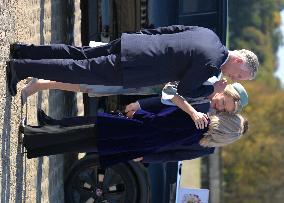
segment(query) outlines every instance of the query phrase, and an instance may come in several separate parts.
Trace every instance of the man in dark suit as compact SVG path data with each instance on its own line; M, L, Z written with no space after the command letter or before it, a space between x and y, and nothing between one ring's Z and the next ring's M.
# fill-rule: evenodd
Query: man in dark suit
M249 80L254 78L259 65L257 56L248 50L241 50L229 51L224 47L215 33L209 29L195 26L174 25L155 29L142 30L136 33L123 33L121 39L116 40L104 46L92 48L88 47L77 47L65 45L49 45L45 46L25 45L17 45L12 46L12 57L21 59L13 59L9 61L7 71L8 87L11 95L15 95L17 82L28 77L33 77L61 82L77 84L90 84L111 86L140 87L160 84L171 81L180 81L177 89L178 93L173 100L178 106L187 112L186 102L178 95L192 97L207 96L218 90L211 85L202 85L208 78L219 75L221 72L226 76L234 80Z

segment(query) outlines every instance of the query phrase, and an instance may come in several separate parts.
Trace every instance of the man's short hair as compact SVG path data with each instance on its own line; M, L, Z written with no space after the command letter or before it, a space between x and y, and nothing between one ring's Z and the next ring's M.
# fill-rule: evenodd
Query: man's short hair
M257 72L259 67L259 63L258 58L253 52L245 49L240 49L242 50L236 50L239 55L245 60L245 64L246 66L251 72L252 77L255 78Z

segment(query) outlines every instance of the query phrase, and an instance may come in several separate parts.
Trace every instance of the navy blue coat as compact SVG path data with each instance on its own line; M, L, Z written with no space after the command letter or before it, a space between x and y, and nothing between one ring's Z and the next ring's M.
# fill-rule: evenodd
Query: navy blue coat
M208 129L201 130L197 130L191 118L184 112L178 108L160 104L162 105L159 112L154 113L141 110L136 112L133 119L129 119L125 117L121 117L102 113L99 114L97 119L98 141L98 149L101 165L104 167L120 162L125 162L138 157L144 157L144 162L163 162L170 161L187 160L213 153L215 148L207 148L203 147L198 144L203 135ZM194 107L201 112L208 112L209 104L201 104Z
M123 85L126 87L138 87L159 84L171 81L180 81L177 89L180 95L191 97L208 96L214 91L213 86L208 86L202 85L207 79L213 76L217 76L221 73L220 68L228 56L228 52L227 48L223 46L217 35L210 29L194 26L173 25L175 26L163 27L155 29L143 30L139 33L133 34L123 33L121 39L121 63L123 74Z

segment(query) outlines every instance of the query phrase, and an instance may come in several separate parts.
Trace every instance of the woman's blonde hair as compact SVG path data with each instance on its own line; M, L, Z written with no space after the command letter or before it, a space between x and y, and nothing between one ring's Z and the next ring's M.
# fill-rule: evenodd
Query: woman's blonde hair
M237 92L233 86L234 85L228 84L224 90L224 94L233 98L233 100L235 103L235 109L233 113L240 112L242 108L242 106L240 104L240 96L238 92Z
M204 134L204 137L200 140L199 144L202 146L207 147L219 147L232 143L237 140L240 139L243 134L247 131L248 127L248 121L243 117L239 114L232 114L225 112L221 112L213 115L210 115L210 122L208 131Z

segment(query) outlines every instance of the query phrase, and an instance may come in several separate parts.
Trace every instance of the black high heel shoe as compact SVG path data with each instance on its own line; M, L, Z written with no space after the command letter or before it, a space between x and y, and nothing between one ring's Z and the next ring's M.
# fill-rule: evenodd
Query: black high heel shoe
M45 113L42 109L38 109L37 112L37 117L38 125L41 126L48 125L52 125L52 122L51 122L53 119L45 114Z
M23 58L21 54L19 48L20 50L20 47L22 44L18 42L17 42L10 44L10 58L15 59L21 59Z

